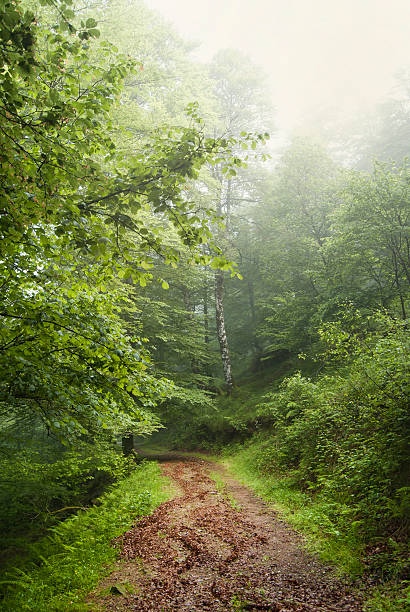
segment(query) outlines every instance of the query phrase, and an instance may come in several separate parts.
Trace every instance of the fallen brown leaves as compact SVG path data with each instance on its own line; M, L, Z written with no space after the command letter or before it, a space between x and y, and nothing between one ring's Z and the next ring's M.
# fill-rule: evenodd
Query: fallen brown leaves
M113 542L120 550L121 559L113 573L100 586L100 590L89 599L105 610L125 610L143 612L221 610L268 610L272 612L361 611L360 601L352 595L347 586L335 577L331 569L322 565L305 551L300 538L258 499L244 487L232 481L227 483L242 509L235 509L216 491L215 484L207 474L210 464L199 459L179 459L163 463L163 471L180 488L181 494L162 505L150 516L143 518L129 531ZM109 590L116 585L126 585L122 588L113 589L114 595Z

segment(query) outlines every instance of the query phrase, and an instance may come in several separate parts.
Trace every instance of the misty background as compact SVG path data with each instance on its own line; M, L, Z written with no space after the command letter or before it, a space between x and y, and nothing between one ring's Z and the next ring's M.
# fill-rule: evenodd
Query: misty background
M209 0L204 3L187 0L148 0L147 5L158 10L178 31L184 39L198 44L193 56L206 62L220 49L235 48L247 55L264 70L276 112L275 119L277 129L287 134L302 123L315 122L321 117L344 121L355 115L372 112L376 104L388 97L400 96L396 78L410 66L410 3L406 0L347 0L340 2L333 0Z

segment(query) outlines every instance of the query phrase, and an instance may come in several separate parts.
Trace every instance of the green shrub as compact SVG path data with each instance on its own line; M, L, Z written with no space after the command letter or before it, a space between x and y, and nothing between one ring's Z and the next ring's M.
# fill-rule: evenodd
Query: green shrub
M29 531L38 532L65 516L63 508L67 506L85 506L95 497L99 496L105 487L128 474L133 468L133 461L106 445L101 443L92 445L84 444L73 451L67 451L54 456L54 460L46 460L37 450L23 450L1 461L2 477L2 486L0 490L0 520L3 546L5 547L21 534Z
M328 354L337 362L333 366L333 374L322 375L314 382L298 373L284 381L278 393L268 395L260 409L265 414L270 411L274 424L270 442L257 459L257 465L262 470L290 470L303 489L319 493L323 499L348 507L357 527L374 535L403 524L409 519L409 490L406 486L409 466L409 419L407 404L409 353L407 328L403 325L379 314L374 332L364 335L347 333L339 323L328 324L322 334L328 346ZM354 357L347 362L347 354Z

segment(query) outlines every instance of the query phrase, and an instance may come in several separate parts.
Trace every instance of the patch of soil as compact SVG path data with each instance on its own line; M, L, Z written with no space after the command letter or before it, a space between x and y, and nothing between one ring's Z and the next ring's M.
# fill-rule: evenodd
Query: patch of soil
M267 610L275 612L361 611L361 603L348 586L335 576L331 568L325 566L304 550L302 539L259 499L245 487L232 480L226 480L229 492L239 504L240 509L233 509L207 474L216 465L199 459L167 456L167 460L162 465L163 473L174 482L180 492L177 497L160 505L153 514L138 521L134 527L113 542L119 549L121 559L112 573L89 598L89 602L103 610L151 612L188 611Z

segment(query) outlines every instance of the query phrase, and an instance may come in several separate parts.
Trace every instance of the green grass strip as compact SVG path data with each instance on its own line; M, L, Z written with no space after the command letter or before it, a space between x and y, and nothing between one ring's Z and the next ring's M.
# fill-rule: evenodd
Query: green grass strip
M33 545L29 562L24 563L24 569L15 568L3 579L2 584L6 589L5 596L0 606L3 611L29 610L33 612L56 612L89 610L83 599L109 571L117 556L117 551L111 546L110 541L130 528L136 517L149 514L161 503L170 497L164 486L164 481L157 463L144 461L134 472L101 498L101 505L82 511L53 528L50 536Z

